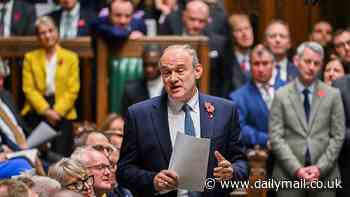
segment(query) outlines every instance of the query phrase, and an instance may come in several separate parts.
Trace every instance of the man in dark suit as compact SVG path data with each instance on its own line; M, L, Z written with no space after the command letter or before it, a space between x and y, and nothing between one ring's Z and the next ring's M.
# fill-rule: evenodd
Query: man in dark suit
M89 33L89 24L94 17L96 16L93 11L86 8L83 9L78 1L79 0L59 0L60 7L62 8L49 14L53 19L57 26L60 33L60 38L72 38L80 36L87 36Z
M209 20L206 29L208 32L221 35L227 39L231 36L231 33L229 25L225 11L222 6L218 5L218 2L211 2L203 0L199 0L207 4L209 8L209 12L210 16L208 18ZM169 34L172 30L177 28L181 26L182 24L183 11L186 10L187 4L194 0L187 0L189 1L181 2L183 3L178 2L179 8L173 11L168 15L165 18L164 22L160 24L158 33L161 34Z
M7 66L1 60L0 65L0 108L1 113L0 118L0 179L10 178L12 176L18 175L22 172L29 170L33 168L29 161L21 157L18 157L10 160L6 158L6 154L26 148L27 146L25 139L25 134L28 130L24 122L19 115L18 110L15 104L11 95L8 91L4 89L4 83L5 77L9 74L9 70ZM17 136L10 125L9 127L8 121L15 125L18 129L16 130L18 135ZM6 116L8 119L5 120ZM2 114L5 113L5 115Z
M9 36L23 36L34 35L35 30L34 25L36 17L36 14L34 6L25 2L18 0L0 0L0 36L8 37Z
M268 118L270 109L275 91L282 86L285 85L285 82L277 78L275 68L276 63L272 52L270 51L262 45L257 45L252 51L250 56L252 79L239 89L231 93L229 97L236 103L239 109L239 115L242 132L242 140L247 148L253 148L257 145L263 148L267 148L268 140Z
M347 75L347 76L341 79L337 80L333 82L333 86L339 89L341 93L342 99L344 105L346 126L345 136L345 140L338 160L339 161L339 165L342 181L342 187L343 188L338 191L337 196L341 197L345 197L350 196L350 176L349 178L350 171L350 167L349 169L350 163L350 110L350 94L349 90L350 84L350 75Z
M231 62L231 56L228 54L232 52L230 43L222 36L214 33L210 31L206 28L209 22L209 9L208 5L203 2L199 0L196 0L188 2L185 9L183 12L181 20L177 21L180 25L172 26L166 31L160 34L167 35L179 35L198 36L202 35L208 37L209 52L210 62L210 93L217 96L221 96L226 97L224 90L224 85L223 81L225 74L225 69Z
M223 99L203 94L199 92L196 86L196 80L200 78L203 71L202 65L198 63L198 58L194 49L187 45L174 45L165 49L160 61L161 76L167 93L160 96L134 105L129 108L126 118L125 135L122 146L117 172L118 183L129 189L135 194L143 196L175 196L182 194L189 196L194 196L193 192L182 190L177 190L178 178L176 172L168 169L170 158L177 132L192 136L211 139L207 174L207 178L217 178L217 180L235 180L247 178L247 166L240 142L240 131L237 108L233 103ZM228 192L216 186L216 188L195 194L207 197L224 196Z
M253 45L254 41L253 27L252 26L248 15L241 13L235 13L230 16L229 21L232 31L232 38L234 47L230 54L232 56L231 60L231 64L225 69L225 80L224 78L225 85L224 90L226 96L230 92L236 90L249 81L251 77L250 68L250 62L249 58L251 49Z
M160 77L160 73L158 63L159 59L161 55L161 50L159 45L152 44L150 45L146 45L144 48L142 57L143 61L143 73L144 75L142 79L130 81L125 85L124 92L122 99L122 113L125 117L127 110L127 108L132 105L141 101L161 95L164 86L162 81Z
M298 76L298 70L296 66L288 59L287 54L291 46L291 42L290 33L289 27L287 23L281 20L275 20L270 22L267 26L265 30L265 35L264 42L267 47L272 51L276 59L277 64L276 65L276 70L279 78L283 80L288 82L294 79Z

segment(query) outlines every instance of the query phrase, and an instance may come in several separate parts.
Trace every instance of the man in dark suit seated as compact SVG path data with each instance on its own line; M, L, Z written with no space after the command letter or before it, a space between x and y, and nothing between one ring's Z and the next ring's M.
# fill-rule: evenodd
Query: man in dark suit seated
M287 54L291 46L291 39L289 27L287 23L281 20L275 20L270 22L267 26L265 30L265 34L264 43L273 53L277 62L276 67L277 74L280 79L288 82L292 80L298 76L298 70L296 66L288 59Z
M252 79L239 89L233 92L229 96L231 100L235 101L239 109L239 115L242 132L242 142L249 148L253 148L257 145L263 148L267 148L268 140L268 120L269 112L275 92L279 87L283 86L286 83L280 79L276 78L277 74L275 68L276 63L272 52L262 45L257 45L252 51L250 56Z
M171 26L168 30L160 33L164 35L177 35L200 36L207 36L209 40L208 41L209 48L210 66L210 93L217 96L221 96L226 97L224 90L225 83L223 81L227 67L231 65L231 55L228 54L233 52L232 51L230 43L222 36L214 33L208 30L209 16L210 16L209 9L208 5L203 2L199 0L194 0L187 3L185 9L182 14L182 20L176 22L180 24L176 26Z
M129 107L126 118L125 135L122 146L117 172L118 183L132 191L134 195L149 196L177 196L183 194L187 196L199 196L212 197L228 195L229 191L218 187L201 193L178 190L178 177L175 171L168 170L169 163L177 132L183 133L200 138L211 138L207 173L207 177L219 180L235 180L246 179L248 175L246 160L241 146L237 107L230 101L200 93L196 86L196 81L202 76L203 68L199 61L195 50L188 45L173 45L164 50L159 62L162 79L167 93Z
M0 36L8 37L11 36L23 36L34 35L35 29L34 25L36 17L36 14L34 6L20 0L2 0L0 3Z
M230 28L226 13L224 8L220 3L215 0L199 0L207 4L209 8L209 14L210 14L208 18L209 19L207 27L207 30L212 33L222 35L226 39L230 38L231 34ZM158 33L161 34L165 34L173 29L175 29L182 25L182 15L184 10L186 10L187 4L192 1L198 1L196 0L187 0L185 1L178 1L178 8L171 12L165 17L164 21L160 21L159 29Z
M1 59L0 64L0 179L10 178L12 176L18 175L23 172L33 169L32 165L24 158L20 157L12 159L7 159L6 154L23 149L27 148L27 145L25 137L25 132L27 132L27 128L24 122L19 115L18 110L15 104L11 95L8 91L4 89L4 82L5 78L9 73L9 69Z
M124 92L122 99L122 112L123 116L126 115L127 109L130 106L141 101L161 95L164 86L162 81L160 77L160 73L158 63L159 59L161 55L161 50L159 45L151 44L153 45L146 45L144 48L142 57L143 61L143 71L144 77L138 80L130 81L125 85Z
M133 4L128 0L121 1L112 1L109 5L109 16L100 17L92 22L91 27L92 32L94 37L99 36L104 39L108 42L112 42L125 40L129 38L130 39L136 39L146 34L147 31L146 26L143 20L139 18L132 17L134 10ZM113 43L114 46L117 43Z
M94 17L96 16L93 11L86 8L83 9L78 1L79 0L59 0L60 7L62 8L49 14L53 19L57 26L60 33L60 38L72 38L80 36L87 36L89 33L89 24Z
M350 196L350 167L349 169L350 163L350 94L349 90L350 86L350 75L347 75L347 76L339 80L334 81L333 83L334 87L338 88L339 89L341 93L342 99L344 105L346 126L345 136L345 140L338 160L342 181L342 187L337 194L337 196L342 197L346 197Z
M250 21L249 16L243 13L235 13L230 16L229 21L232 31L232 38L234 46L231 52L232 57L231 60L231 65L225 69L225 81L227 84L224 91L227 96L231 90L236 90L244 84L249 80L251 76L250 69L251 68L249 59L251 48L253 47L254 39L253 28Z

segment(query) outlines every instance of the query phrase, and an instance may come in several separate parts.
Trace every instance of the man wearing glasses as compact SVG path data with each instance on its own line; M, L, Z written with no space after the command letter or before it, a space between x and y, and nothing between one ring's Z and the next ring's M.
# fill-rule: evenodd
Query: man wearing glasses
M340 29L335 32L333 40L334 47L334 51L336 55L340 58L347 69L348 70L349 70L350 64L350 29Z
M124 189L117 186L116 179L114 175L116 170L116 165L110 161L110 159L106 156L104 151L102 152L92 146L88 146L83 148L81 147L76 149L72 155L71 158L78 161L83 164L83 165L87 170L89 174L94 177L94 183L93 185L96 196L99 197L115 196L130 197L132 196L129 191Z

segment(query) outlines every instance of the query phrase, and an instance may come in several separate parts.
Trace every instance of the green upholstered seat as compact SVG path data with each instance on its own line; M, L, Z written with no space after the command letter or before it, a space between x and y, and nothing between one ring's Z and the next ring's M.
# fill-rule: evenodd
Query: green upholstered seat
M125 83L129 80L134 80L142 78L143 74L142 59L138 58L116 58L110 60L109 69L109 111L119 113L121 112L121 101L123 94Z

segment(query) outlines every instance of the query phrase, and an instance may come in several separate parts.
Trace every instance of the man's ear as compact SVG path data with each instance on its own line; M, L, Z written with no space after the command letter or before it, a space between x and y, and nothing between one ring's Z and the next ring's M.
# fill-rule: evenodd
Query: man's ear
M199 64L194 68L195 70L195 75L196 79L200 79L201 75L202 77L203 70L203 66L200 64Z
M293 60L294 65L299 65L300 59L298 55L294 55Z

